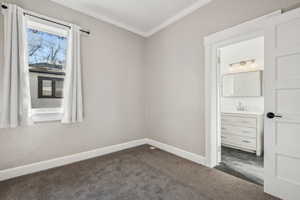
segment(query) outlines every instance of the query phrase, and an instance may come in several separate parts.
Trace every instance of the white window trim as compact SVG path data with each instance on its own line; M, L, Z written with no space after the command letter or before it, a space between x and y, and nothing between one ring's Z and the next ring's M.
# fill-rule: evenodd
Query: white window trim
M39 109L31 109L32 118L34 122L39 122L56 121L60 121L62 119L63 115L63 109L61 108L41 108Z
M59 28L54 26L48 25L50 24L41 23L34 21L29 18L27 18L27 27L32 29L36 29L42 31L52 34L58 35L64 37L68 37L69 33L69 31L63 28Z
M32 120L35 122L46 122L57 121L61 121L63 116L63 109L62 107L58 107L56 108L32 108L31 111ZM26 29L29 28L38 30L57 35L68 38L69 34L69 30L63 29L65 28L61 28L54 26L49 25L51 24L43 23L42 21L38 22L33 18L29 16L27 17L26 18Z

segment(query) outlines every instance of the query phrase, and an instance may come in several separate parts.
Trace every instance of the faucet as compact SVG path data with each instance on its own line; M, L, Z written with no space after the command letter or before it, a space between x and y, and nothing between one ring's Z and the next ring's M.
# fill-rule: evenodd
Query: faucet
M240 100L236 106L237 111L246 111L246 106L244 105L243 104Z

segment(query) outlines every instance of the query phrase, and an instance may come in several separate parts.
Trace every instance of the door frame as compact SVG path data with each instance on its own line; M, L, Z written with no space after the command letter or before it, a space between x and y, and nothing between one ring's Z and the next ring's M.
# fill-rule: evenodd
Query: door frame
M255 19L245 22L241 24L225 30L220 32L215 33L204 38L205 54L205 137L206 151L205 155L206 159L206 165L212 168L218 164L218 157L220 157L221 149L217 149L221 142L220 140L221 138L219 134L221 130L220 125L220 118L221 114L220 109L220 95L218 84L219 86L219 74L218 53L219 48L232 44L247 40L265 35L264 32L264 27L267 21L269 21L272 17L277 16L282 14L282 10L279 10Z

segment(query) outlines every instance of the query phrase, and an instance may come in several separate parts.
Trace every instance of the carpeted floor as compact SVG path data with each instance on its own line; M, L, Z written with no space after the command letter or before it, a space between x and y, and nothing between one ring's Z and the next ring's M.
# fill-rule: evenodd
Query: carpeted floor
M275 200L277 199L264 193L262 187L245 181L219 171L215 169L211 169L188 161L158 149L152 150L147 145L88 160L62 167L22 177L17 178L0 183L0 200L92 200Z

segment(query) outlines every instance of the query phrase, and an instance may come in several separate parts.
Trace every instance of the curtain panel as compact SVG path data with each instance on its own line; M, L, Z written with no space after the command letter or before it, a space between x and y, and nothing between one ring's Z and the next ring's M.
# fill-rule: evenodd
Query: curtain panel
M80 40L81 34L80 27L76 25L71 25L71 29L69 37L68 53L68 57L66 69L66 76L64 85L64 89L63 110L64 114L63 116L62 123L75 123L83 121L83 110L82 83L81 60L81 53L80 48L81 50Z
M3 10L4 18L4 62L1 77L2 85L1 95L2 101L0 109L0 128L13 128L24 125L29 125L33 124L32 115L30 90L28 57L27 46L26 20L24 16L24 10L16 5L8 4L8 9ZM75 25L71 25L70 29L68 41L66 68L66 75L64 83L64 91L62 104L63 112L61 123L75 123L83 121L83 109L82 84L80 40L81 36L80 26Z
M3 10L4 18L4 65L3 63L1 78L3 87L1 91L2 104L0 108L1 115L0 118L0 128L14 128L19 126L32 124L31 115L31 101L29 89L29 72L27 52L27 44L25 22L24 12L23 9L15 5L7 4L8 9Z

